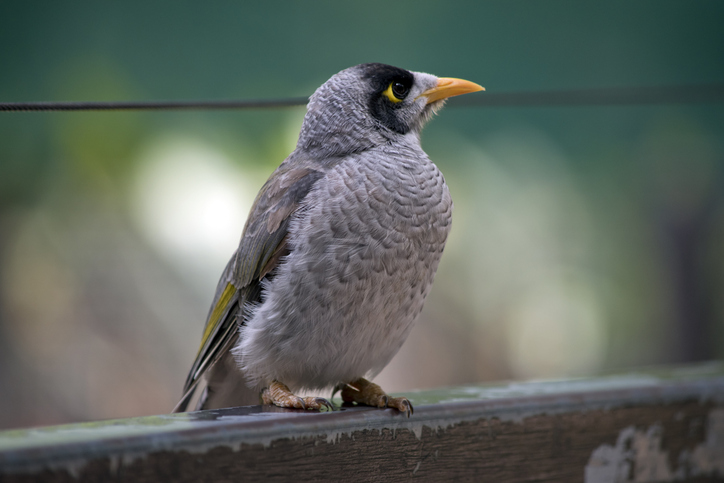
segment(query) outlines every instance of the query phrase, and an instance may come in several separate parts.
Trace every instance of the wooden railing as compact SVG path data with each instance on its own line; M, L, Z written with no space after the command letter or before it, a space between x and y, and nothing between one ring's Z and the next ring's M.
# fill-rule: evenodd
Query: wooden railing
M533 481L578 482L711 481L724 480L724 363L707 364L589 379L473 386L406 394L415 406L414 415L408 419L396 411L355 407L322 414L257 406L0 432L0 482L53 481L121 481L126 482L189 481L401 481L415 479L423 481Z

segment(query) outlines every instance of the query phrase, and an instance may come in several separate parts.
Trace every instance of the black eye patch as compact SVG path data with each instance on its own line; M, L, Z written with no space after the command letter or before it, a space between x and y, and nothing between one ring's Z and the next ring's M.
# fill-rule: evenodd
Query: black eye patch
M407 97L414 83L414 75L406 70L383 64L365 64L360 66L364 71L363 77L370 85L368 105L372 116L380 121L382 125L395 132L402 134L407 133L410 129L406 122L397 114L398 109L403 108L401 101Z

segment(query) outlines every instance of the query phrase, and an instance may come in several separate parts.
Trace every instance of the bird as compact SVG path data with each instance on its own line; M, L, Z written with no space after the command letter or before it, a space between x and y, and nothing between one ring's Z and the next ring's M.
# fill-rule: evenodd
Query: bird
M409 334L431 288L451 226L453 203L443 176L420 145L420 130L450 97L485 89L474 82L411 71L380 63L366 63L347 68L332 76L311 95L295 149L274 171L258 193L243 230L240 243L220 277L203 332L202 341L175 412L259 404L320 411L335 410L328 398L296 395L301 391L339 390L344 403L396 409L409 417L414 410L408 398L388 396L372 379L390 362Z

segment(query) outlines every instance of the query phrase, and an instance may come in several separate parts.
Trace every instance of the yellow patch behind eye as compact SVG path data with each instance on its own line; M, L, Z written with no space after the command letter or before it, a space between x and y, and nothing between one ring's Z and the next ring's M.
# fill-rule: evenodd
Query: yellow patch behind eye
M383 93L388 99L394 103L397 103L402 102L402 99L397 98L392 91L392 87L393 83L391 83L388 87Z

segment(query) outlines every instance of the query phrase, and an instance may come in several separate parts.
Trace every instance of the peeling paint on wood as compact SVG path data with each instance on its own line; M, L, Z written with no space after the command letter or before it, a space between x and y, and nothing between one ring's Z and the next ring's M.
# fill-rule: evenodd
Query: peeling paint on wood
M604 444L594 450L585 469L585 483L663 482L684 481L690 478L701 477L715 477L724 478L724 409L713 409L708 415L704 441L691 448L682 448L678 454L673 454L662 446L662 439L666 437L664 425L657 423L642 430L631 425L620 432L615 445ZM685 420L686 416L680 413L675 415L675 419ZM693 433L698 431L696 421L690 428Z

